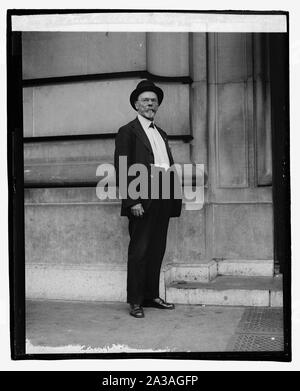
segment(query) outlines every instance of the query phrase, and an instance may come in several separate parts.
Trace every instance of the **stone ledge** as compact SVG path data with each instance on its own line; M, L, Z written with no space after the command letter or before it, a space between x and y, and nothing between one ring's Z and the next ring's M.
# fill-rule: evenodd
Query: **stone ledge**
M99 204L115 205L120 208L121 203L121 199L118 198L101 200L97 197L96 188L96 182L95 186L89 187L62 187L30 188L24 188L24 202L25 206L43 205L63 205L67 204L76 205L84 205ZM190 202L184 198L182 199L183 204L187 204ZM116 191L117 195L118 193L117 189Z
M269 291L249 290L229 289L224 291L220 290L198 289L190 289L180 290L173 287L168 287L166 293L166 300L172 302L180 304L189 304L216 305L239 306L269 306Z
M175 263L169 264L165 266L165 283L168 284L178 281L195 282L208 282L216 278L217 274L217 261L206 261L205 263L195 264Z
M251 289L265 290L280 291L282 288L282 278L281 276L273 278L271 277L253 277L223 276L219 276L211 282L207 283L196 282L184 283L176 283L170 284L170 288L176 286L177 289L184 289L188 287L190 289L199 289L197 288L206 289L220 290L233 289L243 289L242 288L253 290Z
M180 282L169 284L166 288L166 299L180 304L194 304L217 305L233 305L256 306L279 306L283 304L280 301L280 294L282 287L282 278L257 277L253 277L221 276L208 283L178 283Z
M29 204L61 204L68 203L72 204L81 203L101 203L96 194L96 187L73 187L71 188L30 188L24 190L24 196L25 206Z
M26 265L26 298L31 299L89 300L94 301L126 301L126 281L127 269L126 265L118 264L108 266L104 264L92 265L58 264L50 265L34 263ZM186 304L227 305L262 306L282 306L282 276L273 278L267 277L254 277L220 276L209 282L167 282L170 277L169 273L173 271L169 264L162 269L160 281L160 296L174 303ZM189 265L178 272L189 272L193 269L199 273L202 269L197 265ZM202 272L214 267L214 263L203 264ZM173 272L176 271L176 264ZM204 278L200 273L199 277Z
M218 268L218 275L223 275L228 276L232 275L237 276L261 276L272 277L274 273L274 262L272 259L268 260L236 260L227 259L223 260L217 260Z

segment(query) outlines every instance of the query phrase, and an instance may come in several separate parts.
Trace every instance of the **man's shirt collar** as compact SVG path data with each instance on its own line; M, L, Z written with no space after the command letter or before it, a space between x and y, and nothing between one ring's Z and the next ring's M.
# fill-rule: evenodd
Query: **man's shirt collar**
M153 123L155 127L154 121L148 120L148 119L144 117L139 114L138 113L138 118L141 124L144 129L148 129L151 123L153 122Z

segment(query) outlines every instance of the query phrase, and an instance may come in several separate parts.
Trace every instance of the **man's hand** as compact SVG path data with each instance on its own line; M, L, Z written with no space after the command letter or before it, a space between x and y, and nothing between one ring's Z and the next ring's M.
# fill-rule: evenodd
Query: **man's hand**
M142 217L144 213L144 211L143 207L141 203L137 204L131 207L131 213L136 217Z

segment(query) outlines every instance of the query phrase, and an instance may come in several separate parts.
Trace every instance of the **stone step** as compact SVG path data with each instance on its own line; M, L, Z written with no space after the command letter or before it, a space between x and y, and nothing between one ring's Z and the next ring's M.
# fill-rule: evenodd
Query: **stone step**
M272 277L274 273L274 259L266 260L240 260L225 259L217 261L218 269L218 275L224 275L231 276L229 275L238 276L259 276Z
M200 263L195 264L183 263L172 263L165 266L165 276L166 284L169 284L173 282L209 282L221 275L226 276L244 276L273 277L274 271L274 260L235 260L229 259L227 260L219 260L203 261Z
M258 301L262 305L269 305L277 306L282 304L281 277L263 277L217 276L217 266L215 261L197 265L183 265L176 264L164 266L160 276L160 296L179 303L204 304L245 305L255 305ZM28 263L26 267L26 297L34 299L44 298L49 299L110 301L126 301L126 287L127 267L123 264L54 264L50 261L48 264Z
M166 301L182 304L222 305L245 306L282 306L282 275L272 277L256 277L220 276L209 282L172 282L166 286Z
M169 264L163 267L165 279L165 283L169 284L173 282L208 282L216 278L217 274L217 262L213 260L214 261L208 261L201 263L196 264L180 263L175 263Z

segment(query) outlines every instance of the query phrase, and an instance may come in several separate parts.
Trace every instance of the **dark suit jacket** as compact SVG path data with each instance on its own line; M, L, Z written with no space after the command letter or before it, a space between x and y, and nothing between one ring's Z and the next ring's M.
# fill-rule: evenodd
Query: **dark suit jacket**
M116 137L115 144L115 153L114 158L117 180L117 186L119 183L119 156L127 156L127 164L128 168L135 163L140 163L146 166L150 179L151 164L154 164L154 155L149 140L138 119L137 118L120 128ZM130 216L131 214L130 208L134 205L141 203L146 212L149 208L152 202L151 197L135 199L131 199L128 195L128 199L122 199L121 216ZM171 200L172 204L170 217L176 217L180 216L182 204L182 199L175 199L172 196ZM171 166L175 163L174 162L170 148L167 139L167 134L156 125L157 129L165 142ZM127 176L127 181L128 185L135 178ZM173 180L178 183L178 177Z

